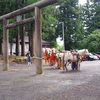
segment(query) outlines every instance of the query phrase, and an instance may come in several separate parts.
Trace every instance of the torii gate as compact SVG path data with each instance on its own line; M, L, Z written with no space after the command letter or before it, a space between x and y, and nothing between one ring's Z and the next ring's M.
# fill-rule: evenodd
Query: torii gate
M43 73L42 68L42 44L41 40L42 42L41 27L41 22L40 13L40 9L46 6L51 5L59 1L60 0L42 0L38 2L33 4L17 10L2 16L0 16L0 21L3 20L3 62L4 60L3 65L3 70L6 71L9 69L9 59L8 52L9 34L9 28L16 26L18 26L24 24L29 23L35 20L35 38L34 36L35 41L35 45L38 45L36 46L35 46L36 60L36 74L41 74ZM35 10L35 17L29 18L18 22L10 23L9 25L8 20L9 19L15 17L19 15L21 15Z

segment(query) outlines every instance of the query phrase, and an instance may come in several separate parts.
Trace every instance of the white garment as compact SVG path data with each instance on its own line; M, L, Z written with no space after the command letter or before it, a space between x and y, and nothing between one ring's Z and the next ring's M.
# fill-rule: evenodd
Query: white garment
M31 62L28 62L28 65L31 65Z

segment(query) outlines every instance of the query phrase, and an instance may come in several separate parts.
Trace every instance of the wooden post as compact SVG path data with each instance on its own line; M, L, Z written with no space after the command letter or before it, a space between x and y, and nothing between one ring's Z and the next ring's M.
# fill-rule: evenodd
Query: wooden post
M9 60L8 51L8 44L9 46L8 42L9 43L8 30L6 27L7 23L7 20L5 19L3 19L3 62L4 60L3 65L3 70L6 71L7 71L9 67L9 62L8 64Z
M36 74L42 74L42 41L41 28L41 22L40 9L36 7L35 8L35 44L36 42L35 46L36 58Z

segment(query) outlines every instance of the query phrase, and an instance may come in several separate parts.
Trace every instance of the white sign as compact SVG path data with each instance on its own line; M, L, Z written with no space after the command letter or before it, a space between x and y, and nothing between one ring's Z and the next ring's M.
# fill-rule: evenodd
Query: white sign
M18 22L22 20L22 15L18 15L16 19L17 21Z

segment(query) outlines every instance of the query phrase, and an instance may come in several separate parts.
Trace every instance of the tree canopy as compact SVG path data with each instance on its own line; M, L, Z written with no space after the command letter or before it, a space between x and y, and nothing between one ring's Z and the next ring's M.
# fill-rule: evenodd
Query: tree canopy
M98 0L87 0L87 4L86 2L85 4L80 6L78 3L78 0L60 0L59 2L53 5L41 9L42 27L42 37L44 40L52 42L52 46L56 47L57 46L56 42L56 38L60 35L60 37L63 37L62 30L62 22L64 22L64 38L65 48L66 50L75 49L79 49L86 48L93 52L99 51L100 45L99 39L100 27L100 1ZM6 14L15 10L31 4L37 2L41 0L0 0L0 16ZM15 35L12 33L16 33L17 29L18 28L13 28L11 29L10 30L10 34L9 39L11 42ZM2 23L0 23L0 43L2 43L2 31L3 31L2 27ZM33 12L25 14L25 18L32 16L33 16ZM13 18L9 20L9 22L13 22L17 19L15 18ZM27 29L31 27L29 26L31 25L27 24ZM96 48L93 48L94 47Z

